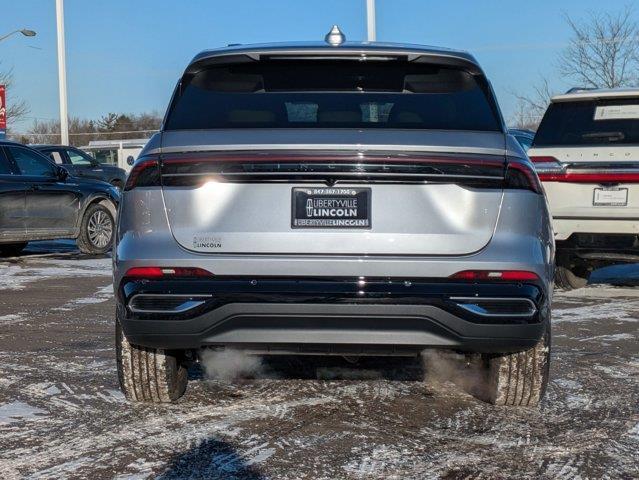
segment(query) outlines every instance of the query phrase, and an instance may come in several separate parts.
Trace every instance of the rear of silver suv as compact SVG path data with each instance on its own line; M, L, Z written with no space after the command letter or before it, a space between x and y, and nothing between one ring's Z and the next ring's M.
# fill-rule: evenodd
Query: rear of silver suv
M537 176L515 139L506 134L491 88L476 61L469 54L412 46L347 43L337 47L318 44L243 46L201 53L189 64L176 89L160 133L152 138L133 168L123 193L114 263L117 309L116 342L120 383L128 399L159 402L174 401L186 391L186 367L203 348L236 348L259 354L414 355L427 348L449 348L476 358L483 366L486 399L498 404L533 405L541 399L547 381L550 340L550 303L554 247L547 209Z

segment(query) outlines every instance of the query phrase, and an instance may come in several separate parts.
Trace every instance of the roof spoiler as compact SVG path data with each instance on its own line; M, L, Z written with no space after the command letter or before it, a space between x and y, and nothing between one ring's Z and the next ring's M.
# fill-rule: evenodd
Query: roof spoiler
M320 57L324 59L329 57L343 59L348 58L359 59L366 57L397 59L402 58L410 62L455 67L465 70L474 75L485 75L478 64L464 57L437 53L416 52L397 50L373 50L367 51L359 49L340 48L331 50L321 49L262 50L250 51L239 53L216 53L205 57L198 56L185 70L184 75L194 75L203 69L213 65L227 64L248 63L259 61L265 59L283 59L289 57L298 59Z

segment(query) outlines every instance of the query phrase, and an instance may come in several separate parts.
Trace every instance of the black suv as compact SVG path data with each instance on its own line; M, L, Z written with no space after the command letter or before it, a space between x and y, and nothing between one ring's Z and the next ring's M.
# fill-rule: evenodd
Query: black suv
M61 165L70 172L72 176L91 178L104 181L113 185L121 189L124 185L126 178L126 171L118 167L111 165L103 164L85 152L75 147L59 145L32 145L32 147L49 156L56 164Z
M36 150L16 143L0 141L0 255L15 255L25 247L28 241L73 238L77 240L78 246L83 253L100 254L107 252L112 244L116 211L120 195L118 189L108 183L71 176L65 168L55 164L46 156Z

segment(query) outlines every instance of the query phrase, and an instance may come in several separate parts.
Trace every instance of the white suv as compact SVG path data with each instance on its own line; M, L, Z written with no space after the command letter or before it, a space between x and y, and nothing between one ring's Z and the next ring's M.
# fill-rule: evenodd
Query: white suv
M566 94L554 97L544 116L528 154L535 165L549 201L557 245L557 258L556 280L559 286L566 289L577 288L586 284L589 273L596 267L615 262L638 260L639 253L639 89L592 90L574 89Z

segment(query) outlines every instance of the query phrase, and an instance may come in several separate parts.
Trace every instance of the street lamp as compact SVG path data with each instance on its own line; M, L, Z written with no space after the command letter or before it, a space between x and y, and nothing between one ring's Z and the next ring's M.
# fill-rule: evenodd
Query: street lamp
M375 4L375 0L367 0L367 9L366 7L367 15L367 39L370 43L376 41L376 21Z
M20 29L11 32L0 37L0 41L1 41L9 37L14 34L19 33L27 37L31 37L36 36L36 32L32 30L26 29Z
M56 15L57 37L58 68L59 80L60 123L61 139L61 145L69 145L68 111L67 100L66 65L65 40L64 25L64 11L63 0L56 0Z

